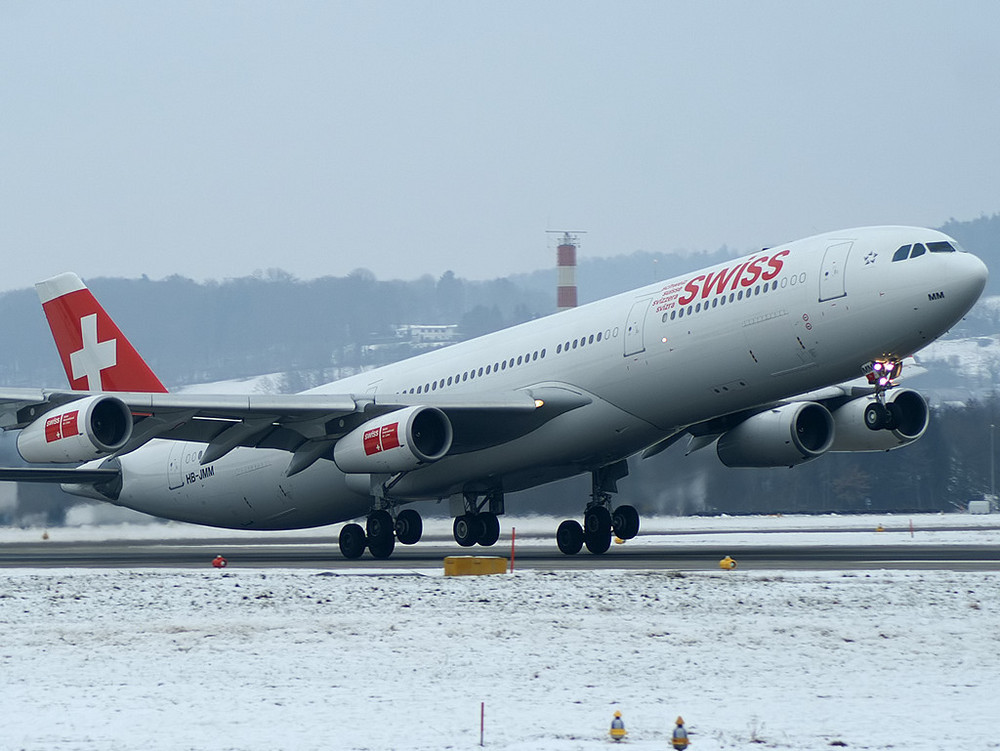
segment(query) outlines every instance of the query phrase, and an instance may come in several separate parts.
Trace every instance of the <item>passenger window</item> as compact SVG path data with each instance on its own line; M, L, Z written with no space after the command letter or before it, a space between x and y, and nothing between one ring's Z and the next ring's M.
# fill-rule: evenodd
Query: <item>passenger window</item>
M678 317L681 318L683 317L685 312L684 309L685 308L680 308L678 312Z
M905 245L896 250L892 258L893 262L904 260L908 258L911 245Z
M602 337L602 332L598 332L596 336L596 341L599 342L601 341Z
M948 242L940 241L942 242L933 242L927 244L928 250L933 253L946 252L955 252L955 248Z
M911 259L923 255L926 251L926 247L922 244L918 243L913 245L913 249L910 256Z

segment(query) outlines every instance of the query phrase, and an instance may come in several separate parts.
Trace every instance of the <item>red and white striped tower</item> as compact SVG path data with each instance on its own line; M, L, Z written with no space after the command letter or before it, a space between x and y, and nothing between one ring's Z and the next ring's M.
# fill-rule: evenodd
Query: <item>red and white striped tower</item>
M577 307L576 267L577 263L576 257L578 244L578 239L575 234L567 231L561 231L562 237L557 249L557 310L561 311Z

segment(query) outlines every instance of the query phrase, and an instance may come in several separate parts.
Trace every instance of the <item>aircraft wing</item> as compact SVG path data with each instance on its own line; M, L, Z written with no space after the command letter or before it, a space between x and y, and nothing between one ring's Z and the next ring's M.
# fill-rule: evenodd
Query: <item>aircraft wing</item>
M655 456L676 443L686 435L689 439L686 451L687 455L711 445L724 433L755 414L791 403L817 402L833 410L848 401L875 394L875 387L865 376L790 397L782 400L734 413L720 416L707 421L689 426L646 448L641 455L643 459ZM926 369L918 363L912 355L903 359L899 375L893 378L893 384L927 373Z
M447 415L454 433L451 453L465 453L510 440L534 430L557 415L591 402L590 396L565 384L549 383L515 391L491 394L449 395L298 394L284 395L187 395L180 393L99 392L35 389L0 389L0 429L23 428L47 413L86 397L101 396L121 400L133 415L134 426L130 440L114 454L123 455L156 438L207 443L202 463L214 461L238 446L281 449L294 453L289 474L300 471L328 453L339 438L379 416L412 406L436 407Z

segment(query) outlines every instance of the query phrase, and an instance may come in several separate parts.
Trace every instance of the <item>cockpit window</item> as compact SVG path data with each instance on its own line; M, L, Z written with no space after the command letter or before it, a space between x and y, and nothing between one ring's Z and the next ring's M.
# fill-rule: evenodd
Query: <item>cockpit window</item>
M933 253L948 252L955 252L955 249L950 242L940 241L938 242L932 242L927 244L928 250Z
M896 250L892 258L892 262L904 260L908 258L911 245L905 245Z
M926 252L926 247L922 244L918 243L913 245L913 249L911 253L910 258L915 258L922 255Z

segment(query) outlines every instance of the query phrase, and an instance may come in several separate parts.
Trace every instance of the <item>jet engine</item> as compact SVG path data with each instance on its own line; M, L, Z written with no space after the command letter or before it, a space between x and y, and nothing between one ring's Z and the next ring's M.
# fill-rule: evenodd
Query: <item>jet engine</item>
M888 451L911 443L923 435L929 423L929 409L925 398L917 392L910 389L895 389L886 394L885 403L889 426L875 431L866 424L865 411L876 401L869 396L852 400L832 412L837 432L830 451L839 452L862 451Z
M17 450L26 461L36 463L76 463L90 460L111 454L124 446L131 437L133 425L132 414L124 402L115 396L97 395L80 399L44 414L22 429L17 439Z
M438 460L447 454L451 447L453 434L451 423L442 411L434 407L416 406L388 413L365 423L340 439L334 447L334 462L344 473L394 473L407 471Z
M728 467L773 467L794 466L817 458L829 449L834 439L834 420L829 411L821 404L810 402L801 402L782 405L754 415L722 435L717 444L717 453L721 461Z

